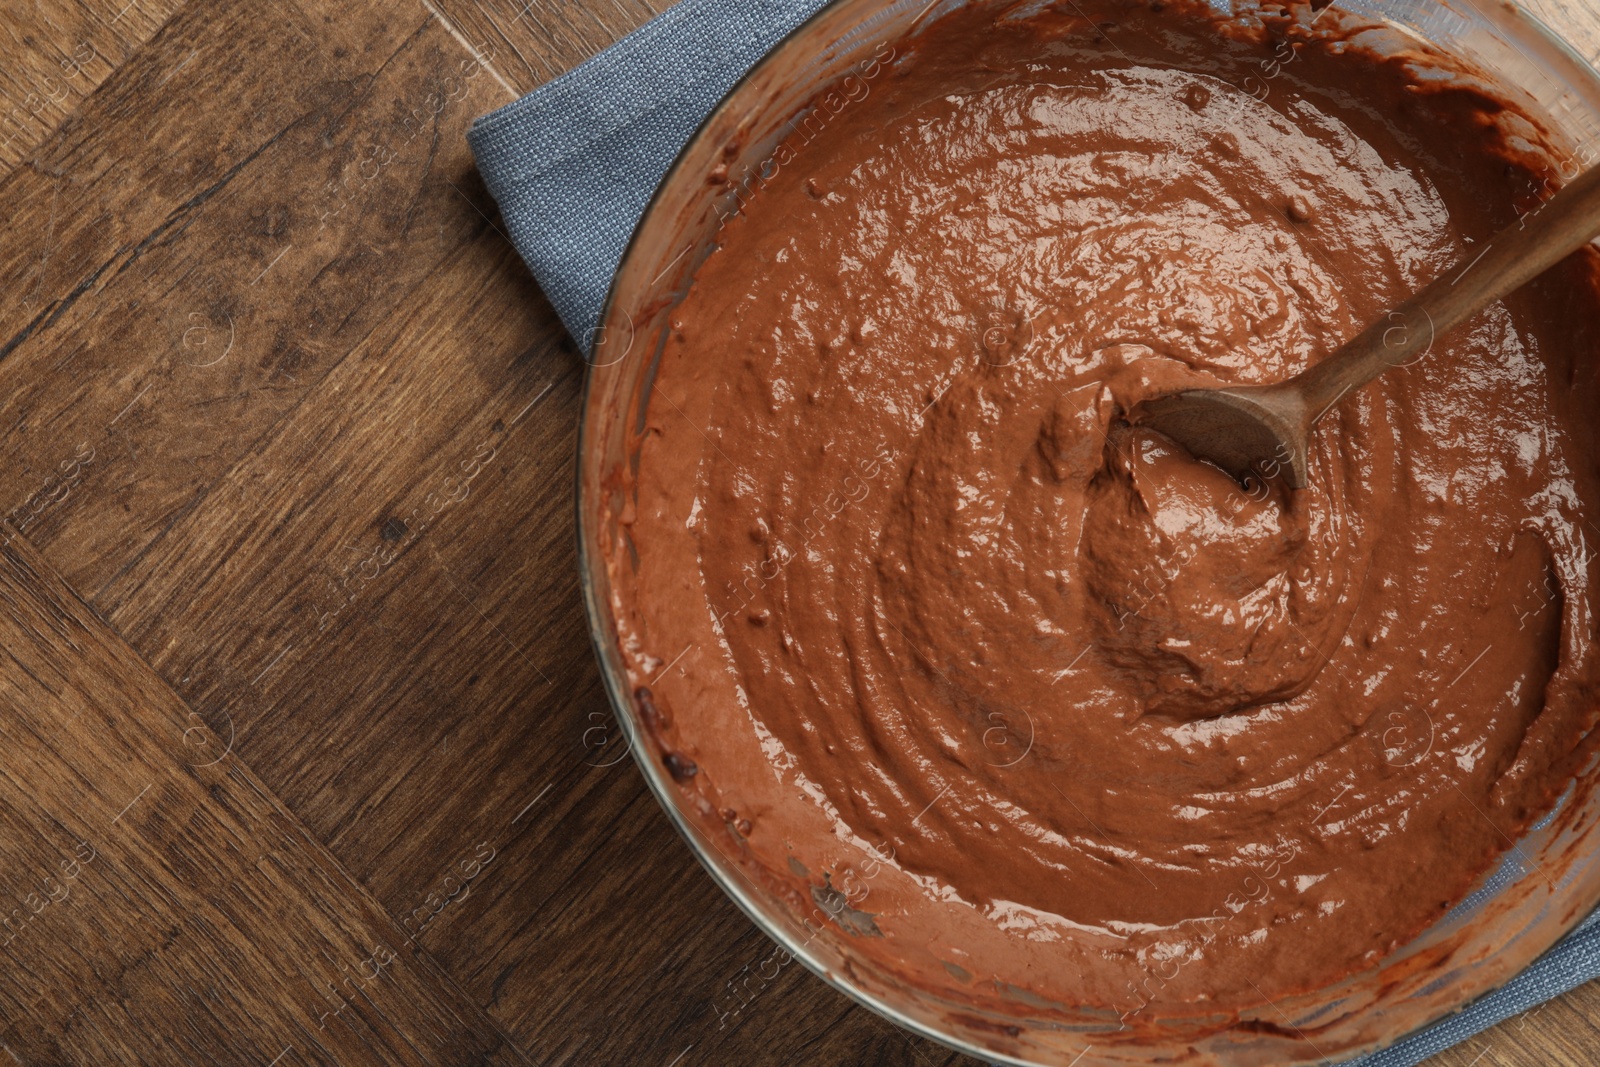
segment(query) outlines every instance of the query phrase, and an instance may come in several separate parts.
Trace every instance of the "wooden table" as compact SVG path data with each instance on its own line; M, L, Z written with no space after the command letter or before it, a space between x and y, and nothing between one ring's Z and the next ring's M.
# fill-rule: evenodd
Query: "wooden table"
M585 639L569 504L581 360L501 233L462 136L470 120L588 56L646 19L667 0L10 0L0 29L0 199L11 222L0 239L6 299L0 303L0 505L9 509L0 539L0 958L0 1047L21 1064L922 1064L973 1062L892 1028L792 965L769 980L771 947L698 869L624 756ZM1600 989L1590 985L1434 1061L1439 1065L1590 1064L1600 1058ZM1600 17L1586 0L1542 0L1540 9L1590 56L1600 57Z

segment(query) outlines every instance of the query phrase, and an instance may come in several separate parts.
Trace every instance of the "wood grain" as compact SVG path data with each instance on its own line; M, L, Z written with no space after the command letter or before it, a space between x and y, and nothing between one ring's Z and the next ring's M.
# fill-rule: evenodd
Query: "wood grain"
M672 0L431 0L445 19L479 50L494 51L496 68L518 94L525 93L593 55L672 5Z
M714 1064L972 1064L896 1030L779 957L697 866L633 771L598 683L579 599L570 502L581 360L505 240L463 142L471 118L571 67L666 5L666 0L227 1L169 13L0 183L12 225L0 236L0 271L23 296L0 304L0 512L27 538L0 555L0 594L62 629L0 620L0 645L14 656L7 624L40 644L34 676L0 670L0 694L22 707L40 763L14 782L0 766L0 872L18 872L12 892L89 840L98 857L11 955L17 972L55 976L38 1005L19 999L22 979L0 975L0 1039L25 1062L272 1062L372 1061ZM1442 1065L1594 1062L1600 994L1590 985L1435 1061ZM371 995L340 1014L339 1046L305 1016L317 981L342 982L381 942L398 957ZM1546 11L1600 37L1600 19L1571 0L1540 0ZM71 27L82 0L39 0L49 25ZM191 899L197 919L172 931L162 917ZM113 826L101 825L149 781L151 790ZM229 752L207 769L184 759Z
M449 182L462 183L470 163L457 123L445 134L439 115L480 111L506 98L490 77L466 78L457 44L425 10L394 20L373 18L350 24L274 2L231 4L232 24L212 7L190 8L81 110L79 122L40 150L35 165L0 181L0 198L17 206L12 239L0 247L0 273L26 279L38 298L0 307L0 419L15 461L0 472L0 500L26 501L60 462L84 444L98 456L67 505L39 514L28 527L42 545L54 542L69 514L75 524L72 550L59 557L71 582L96 590L242 456L452 250L490 224ZM169 106L174 92L189 100L249 101L209 111ZM293 81L258 75L279 68L299 71Z
M23 539L10 537L0 553L0 642L9 663L0 680L5 765L0 777L0 910L0 1010L5 1048L21 1062L181 1064L208 1063L471 1064L528 1062L417 945L140 658L105 626Z
M0 22L0 175L17 165L76 109L99 85L161 27L181 4L181 0L63 0L51 3L9 3Z

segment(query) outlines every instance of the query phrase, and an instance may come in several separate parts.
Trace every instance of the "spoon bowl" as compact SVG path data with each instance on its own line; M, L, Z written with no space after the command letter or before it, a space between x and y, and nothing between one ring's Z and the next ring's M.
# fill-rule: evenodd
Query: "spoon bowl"
M1151 399L1140 406L1137 416L1139 423L1157 430L1193 454L1214 463L1243 484L1253 476L1265 480L1280 478L1291 489L1302 489L1308 484L1307 454L1304 444L1310 426L1304 401L1298 390L1277 385L1188 390Z
M1471 262L1450 269L1401 307L1370 326L1328 358L1275 385L1186 390L1146 400L1132 411L1129 420L1159 431L1200 459L1214 463L1243 483L1250 477L1279 478L1292 490L1306 487L1309 440L1314 424L1339 401L1385 371L1408 364L1427 354L1437 337L1458 326L1495 301L1511 293L1600 236L1600 169L1597 165L1560 190L1539 209L1493 238Z

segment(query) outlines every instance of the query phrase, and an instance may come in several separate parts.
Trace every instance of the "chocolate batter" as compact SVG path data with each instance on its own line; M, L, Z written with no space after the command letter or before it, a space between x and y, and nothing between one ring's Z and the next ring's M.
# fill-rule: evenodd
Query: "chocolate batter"
M1276 382L1330 352L1561 184L1542 123L1453 78L1447 56L1371 54L1353 17L1282 15L1223 25L1179 5L1080 2L1033 13L991 6L945 18L866 73L822 123L800 128L754 181L674 318L648 410L616 614L655 739L686 796L726 821L725 849L914 983L986 1006L1101 1005L1140 1026L1167 1013L1239 1009L1367 969L1456 904L1568 783L1597 723L1593 604L1600 298L1591 251L1434 345L1428 357L1347 399L1318 426L1310 489L1242 486L1124 418L1141 397L1187 384Z

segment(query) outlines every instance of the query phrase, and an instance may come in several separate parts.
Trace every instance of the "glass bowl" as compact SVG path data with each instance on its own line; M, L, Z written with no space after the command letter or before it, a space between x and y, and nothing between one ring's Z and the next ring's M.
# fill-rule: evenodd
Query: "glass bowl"
M630 587L624 518L631 506L639 440L670 313L711 251L721 218L736 208L737 192L707 179L719 166L734 174L760 173L789 124L804 117L828 88L881 57L880 45L910 36L963 0L836 0L793 32L731 91L691 139L656 191L623 257L592 343L582 415L577 494L581 566L591 632L610 699L649 787L713 879L782 948L831 985L899 1025L974 1056L1011 1064L1123 1065L1165 1063L1251 1065L1315 1063L1346 1059L1397 1041L1501 985L1580 922L1600 899L1600 799L1595 795L1593 765L1478 889L1444 919L1369 971L1327 988L1225 1019L1188 1018L1175 1021L1170 1035L1127 1037L1109 1009L1031 1009L1021 1001L1001 1011L935 997L853 950L850 936L717 845L718 812L699 809L674 782L646 721L653 712L637 695L646 678L638 658L620 646L615 611ZM1341 10L1383 25L1387 47L1403 49L1419 40L1467 60L1552 128L1552 160L1569 178L1600 155L1600 76L1533 18L1501 0L1340 0ZM1211 0L1219 14L1248 17L1260 5L1247 0ZM1013 0L1000 8L1045 7Z

